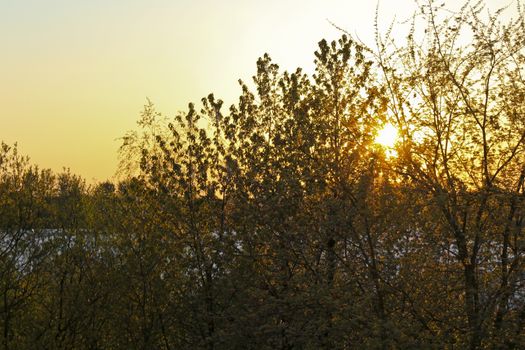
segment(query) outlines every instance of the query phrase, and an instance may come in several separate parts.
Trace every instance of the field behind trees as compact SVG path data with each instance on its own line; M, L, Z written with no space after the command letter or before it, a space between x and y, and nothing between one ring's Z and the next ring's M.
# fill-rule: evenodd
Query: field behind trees
M396 28L377 35L376 48L368 48L345 33L335 42L320 41L315 56L315 74L282 71L267 54L258 59L253 83L240 82L239 100L227 109L212 93L173 118L164 116L148 100L136 128L122 137L120 181L87 185L83 179L67 171L58 174L36 167L12 145L0 145L0 347L8 349L525 349L525 78L525 21L519 5L514 19L501 23L500 10L488 15L481 2L468 4L455 13L429 0L416 10L403 44L392 38ZM387 125L396 130L395 144L385 145L376 138Z

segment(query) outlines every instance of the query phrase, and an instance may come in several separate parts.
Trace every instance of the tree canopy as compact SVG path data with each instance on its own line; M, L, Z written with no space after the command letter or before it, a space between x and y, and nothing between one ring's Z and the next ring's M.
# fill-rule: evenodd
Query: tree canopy
M335 42L320 41L315 56L315 72L310 75L299 69L284 73L268 54L258 59L253 83L240 82L240 99L225 111L222 101L211 94L172 118L164 117L148 100L136 129L122 137L121 158L122 181L87 186L83 179L67 171L57 174L34 166L13 147L2 143L0 150L0 338L3 349L514 349L525 348L525 194L525 20L518 3L517 18L501 23L501 11L487 12L482 2L468 3L454 12L430 0L415 11L405 43L393 38L394 27L385 34L377 33L376 48L369 48L345 33ZM376 139L385 125L396 130L396 145L383 145Z

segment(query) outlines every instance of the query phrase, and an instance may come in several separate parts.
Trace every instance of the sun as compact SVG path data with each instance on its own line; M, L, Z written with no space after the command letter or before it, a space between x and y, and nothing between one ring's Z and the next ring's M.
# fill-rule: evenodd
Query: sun
M375 139L375 143L376 143L386 148L393 148L398 138L398 131L392 124L388 123L383 126L383 127L378 133Z

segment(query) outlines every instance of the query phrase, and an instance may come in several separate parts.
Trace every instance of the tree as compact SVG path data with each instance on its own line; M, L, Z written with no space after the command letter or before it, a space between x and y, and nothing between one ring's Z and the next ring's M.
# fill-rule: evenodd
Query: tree
M57 174L33 166L12 147L0 146L0 336L3 348L110 349L350 349L431 348L509 349L525 347L524 190L525 132L524 17L519 6L518 19L500 26L499 14L484 16L482 3L468 3L455 13L429 0L415 12L406 43L398 46L388 33L378 37L375 52L345 35L335 42L320 41L315 56L315 74L282 71L268 54L258 60L252 86L240 81L240 99L225 112L222 101L211 94L171 118L164 117L148 99L138 123L139 129L125 134L121 149L121 182L89 185L68 171ZM397 127L400 137L392 150L375 142L378 131L389 122Z
M522 276L522 232L523 150L525 138L522 98L525 86L521 74L524 56L523 14L518 11L519 18L502 26L498 21L501 9L483 19L483 2L467 3L457 12L447 13L433 1L427 1L415 15L407 46L393 51L380 40L378 55L389 90L391 114L403 135L402 149L398 169L433 209L420 225L433 240L456 258L452 271L462 283L462 293L457 296L463 299L469 339L464 341L473 350L489 344L497 344L504 337L508 346L519 346L522 323L519 315L523 309L523 301L518 297ZM419 18L425 26L425 36L419 39L416 29Z

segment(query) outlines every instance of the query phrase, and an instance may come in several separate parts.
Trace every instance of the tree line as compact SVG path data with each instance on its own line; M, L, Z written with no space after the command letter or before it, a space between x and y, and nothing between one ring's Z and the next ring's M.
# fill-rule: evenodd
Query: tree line
M431 0L421 5L412 18L406 41L400 46L390 33L378 34L374 50L344 34L335 42L320 41L315 56L315 73L281 71L267 54L259 59L252 84L241 82L240 99L225 112L222 101L212 94L173 118L163 117L148 100L135 129L121 138L121 180L88 186L82 178L67 171L58 174L34 166L11 145L0 145L0 337L3 349L510 349L525 348L524 189L525 175L525 21L519 5L516 19L500 23L501 10L486 16L482 2L468 3L454 13ZM392 151L375 142L376 134L386 122L395 126L400 136Z

